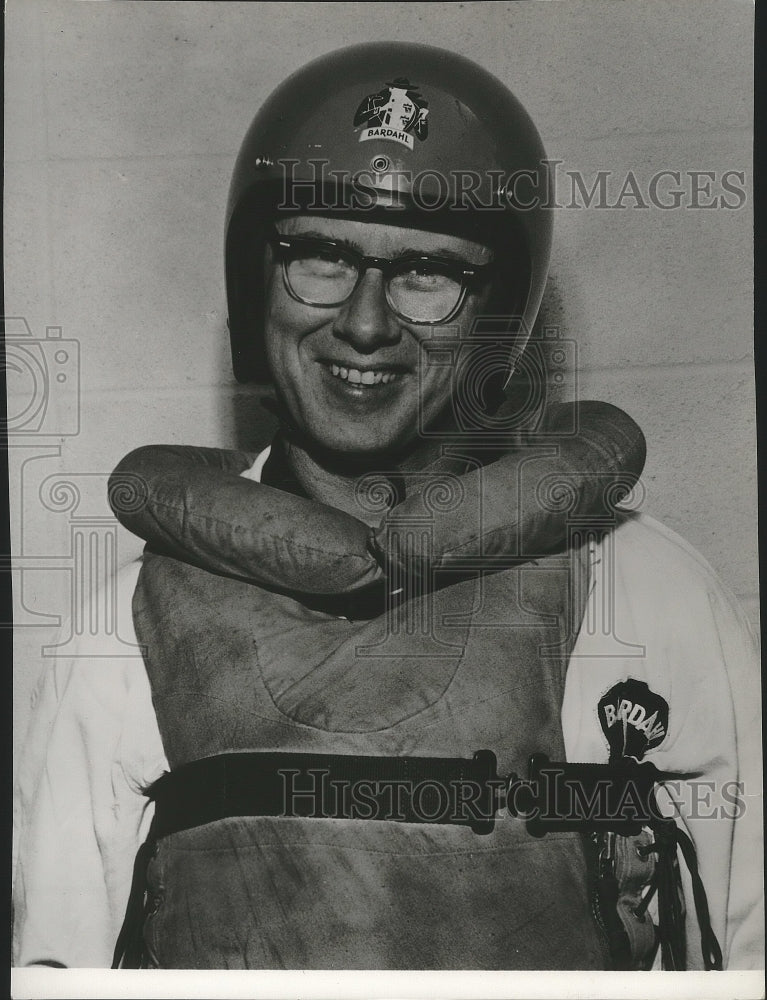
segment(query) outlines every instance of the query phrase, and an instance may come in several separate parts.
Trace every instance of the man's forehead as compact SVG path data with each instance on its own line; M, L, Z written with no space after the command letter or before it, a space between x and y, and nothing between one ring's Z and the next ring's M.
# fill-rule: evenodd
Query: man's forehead
M366 255L394 257L413 251L434 254L454 255L480 263L490 259L493 253L488 244L449 231L449 226L424 228L395 222L327 216L310 213L300 213L277 219L275 225L282 235L309 236L340 241Z

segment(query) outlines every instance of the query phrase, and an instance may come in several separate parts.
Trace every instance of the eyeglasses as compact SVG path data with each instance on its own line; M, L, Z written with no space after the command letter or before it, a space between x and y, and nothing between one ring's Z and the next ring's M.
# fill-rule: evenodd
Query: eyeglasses
M384 278L387 303L395 314L407 322L415 324L435 324L447 322L460 310L469 287L486 280L496 262L478 265L452 259L415 253L409 253L394 259L365 256L336 241L307 237L285 236L275 232L269 242L282 265L286 287L293 298L307 305L325 307L337 307L349 300L368 269L373 268L380 270Z

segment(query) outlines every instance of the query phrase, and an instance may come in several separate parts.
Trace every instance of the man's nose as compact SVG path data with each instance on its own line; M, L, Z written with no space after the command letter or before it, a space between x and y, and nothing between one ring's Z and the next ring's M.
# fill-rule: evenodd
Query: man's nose
M349 300L341 307L334 324L334 334L348 343L361 353L371 353L380 347L398 342L400 335L399 324L396 317L389 308L386 298L384 277L381 271L372 268L366 271Z

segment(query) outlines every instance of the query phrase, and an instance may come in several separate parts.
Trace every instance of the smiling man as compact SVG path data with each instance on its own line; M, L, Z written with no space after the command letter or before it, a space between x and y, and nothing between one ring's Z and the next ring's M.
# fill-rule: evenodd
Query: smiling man
M121 521L150 541L141 564L126 569L119 588L144 659L57 664L41 699L20 780L22 827L16 940L18 961L90 965L114 964L172 968L557 969L745 967L759 961L760 889L743 872L760 834L758 810L742 808L755 703L750 693L753 646L740 611L701 558L671 532L613 505L642 470L642 435L620 411L598 404L546 407L540 384L517 377L546 282L552 230L545 151L529 115L497 79L458 56L421 46L372 44L325 56L292 76L265 103L246 136L232 180L226 232L227 295L234 370L240 380L272 383L280 425L271 447L259 455L195 448L140 449L120 464L114 484L138 486L138 503L112 502ZM574 823L559 799L531 833L515 790L536 796L548 758L584 802L603 781L640 811L615 815L615 799ZM522 176L539 192L522 207L510 194ZM706 816L694 796L699 780L712 785ZM66 812L66 837L50 836Z
M450 407L456 384L453 366L424 364L423 342L447 332L457 341L468 339L475 317L489 309L494 262L491 248L477 241L403 225L299 214L279 221L266 258L265 360L278 394L297 432L290 453L291 465L300 482L314 484L313 495L358 516L361 510L345 480L355 478L359 470L386 459L402 469L422 469L442 453L445 436L456 430ZM340 466L348 470L341 483L333 484ZM432 431L425 439L420 432L424 426ZM299 442L311 440L309 448Z
M267 259L267 361L278 391L300 428L330 451L351 458L356 454L404 452L419 441L419 428L444 417L454 390L454 377L450 366L424 368L418 346L426 336L439 336L439 328L451 322L456 340L467 338L474 316L488 308L493 267L491 248L477 242L450 235L370 221L355 221L300 215L279 222L279 234L269 242L272 253ZM346 307L329 314L328 307ZM422 464L423 454L411 460ZM411 336L402 336L403 325Z

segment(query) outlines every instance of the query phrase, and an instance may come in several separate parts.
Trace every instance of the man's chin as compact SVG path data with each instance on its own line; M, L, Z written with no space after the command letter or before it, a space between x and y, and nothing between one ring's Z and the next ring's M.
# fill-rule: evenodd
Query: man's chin
M312 445L311 450L323 465L363 471L369 469L381 469L388 465L395 465L402 456L409 454L417 443L417 438L412 433L384 435L378 434L368 437L358 432L348 435L309 435Z

